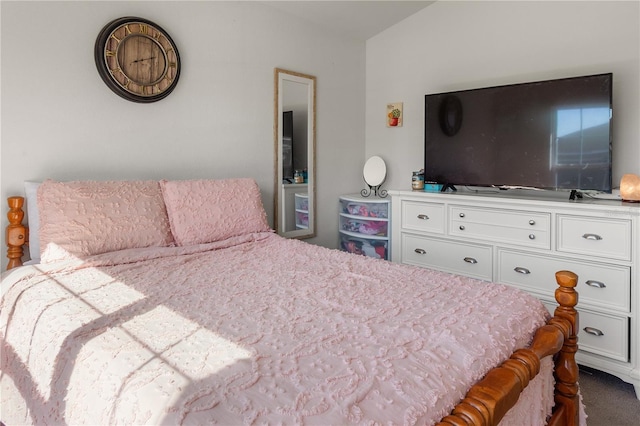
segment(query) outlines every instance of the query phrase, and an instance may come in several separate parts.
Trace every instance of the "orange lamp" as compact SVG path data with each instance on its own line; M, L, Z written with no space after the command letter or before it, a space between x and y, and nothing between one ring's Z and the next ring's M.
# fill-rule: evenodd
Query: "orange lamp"
M621 179L620 186L620 195L623 201L634 202L640 202L640 176L633 174L624 174Z

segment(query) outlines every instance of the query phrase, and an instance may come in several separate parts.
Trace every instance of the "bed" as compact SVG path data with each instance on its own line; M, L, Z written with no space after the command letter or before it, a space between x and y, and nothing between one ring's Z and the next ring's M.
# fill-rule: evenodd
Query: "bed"
M3 274L0 308L1 358L0 369L1 421L6 424L422 424L469 425L584 424L574 357L577 348L576 275L564 270L556 273L558 307L552 319L540 301L512 287L351 254L277 236L269 227L256 181L249 179L173 181L44 182L31 189L36 198L28 198L29 224L39 223L37 233L23 225L23 196L10 197L7 233L9 270ZM22 265L24 247L39 247L28 264Z

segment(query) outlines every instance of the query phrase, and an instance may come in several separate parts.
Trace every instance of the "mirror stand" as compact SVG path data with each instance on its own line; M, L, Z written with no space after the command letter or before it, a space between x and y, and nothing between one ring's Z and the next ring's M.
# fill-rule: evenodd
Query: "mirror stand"
M381 185L373 186L367 184L368 188L365 188L361 190L360 194L364 197L368 197L372 195L382 198L385 198L388 194L387 195L387 190L383 189L381 189Z

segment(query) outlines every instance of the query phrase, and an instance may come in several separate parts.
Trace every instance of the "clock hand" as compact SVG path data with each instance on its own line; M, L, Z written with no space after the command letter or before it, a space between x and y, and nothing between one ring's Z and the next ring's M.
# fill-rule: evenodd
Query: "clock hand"
M132 64L153 59L157 58L155 57L151 57L142 59L134 60L132 63Z

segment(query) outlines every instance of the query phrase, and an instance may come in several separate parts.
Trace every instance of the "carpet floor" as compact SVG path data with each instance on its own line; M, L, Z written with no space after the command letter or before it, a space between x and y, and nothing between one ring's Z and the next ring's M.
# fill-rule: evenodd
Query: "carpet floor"
M640 400L637 399L633 385L627 383L612 375L580 365L579 378L579 383L587 417L587 426L640 426Z

